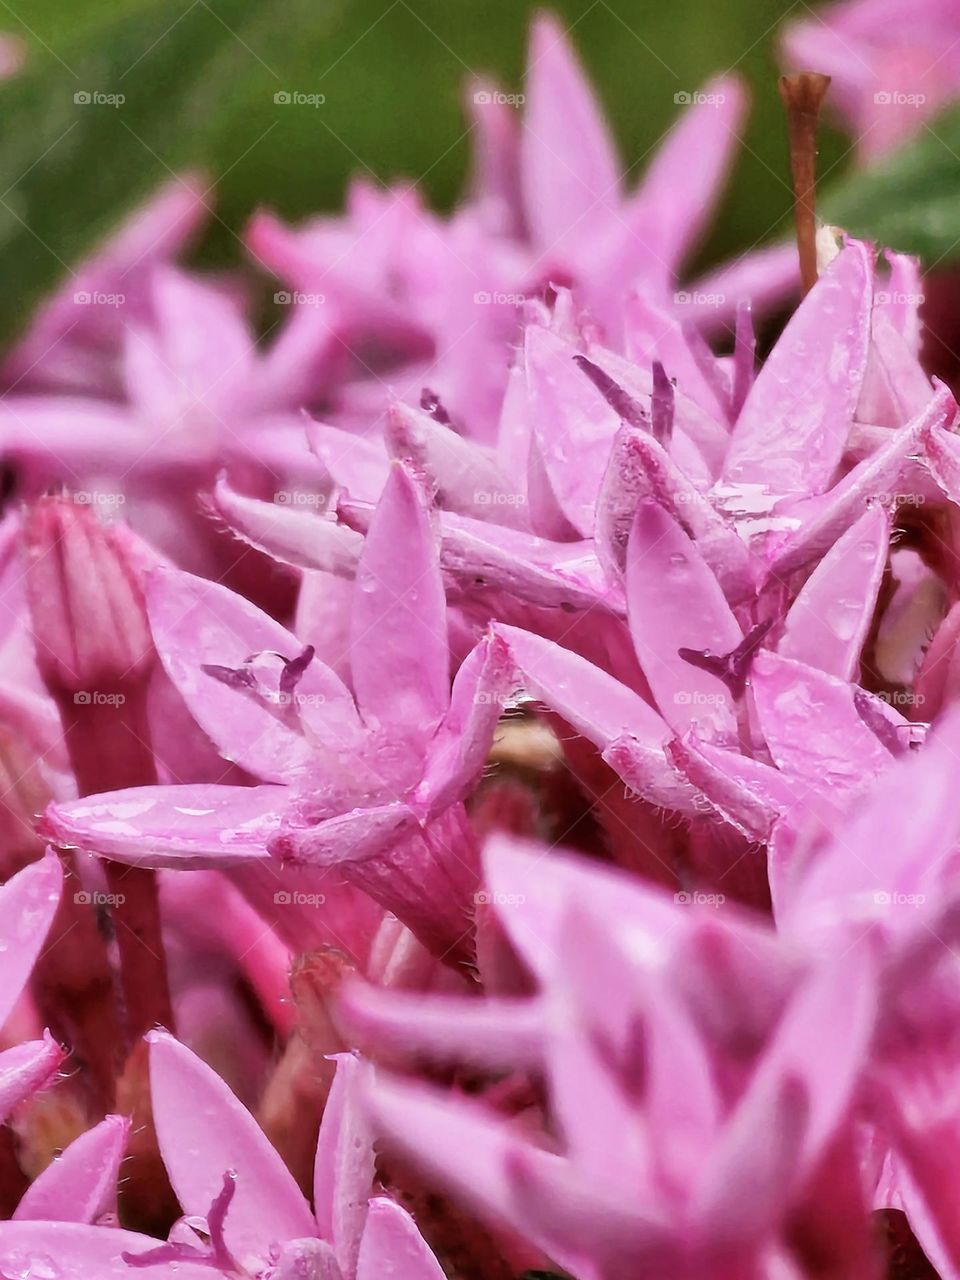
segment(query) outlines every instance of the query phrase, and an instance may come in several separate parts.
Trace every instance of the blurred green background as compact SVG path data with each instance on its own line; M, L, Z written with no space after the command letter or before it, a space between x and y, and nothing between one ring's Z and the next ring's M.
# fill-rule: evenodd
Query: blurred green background
M454 200L466 173L468 148L460 95L470 73L494 74L509 89L520 89L531 4L514 0L32 0L28 11L1 4L0 25L23 38L29 49L27 68L0 89L0 272L4 333L21 328L28 308L132 205L174 172L200 165L215 185L218 217L203 249L209 261L239 260L243 253L236 237L253 208L266 204L293 218L339 205L348 175L365 171L387 181L401 176L420 179L431 200L445 206ZM565 22L611 119L626 164L641 161L678 111L673 96L731 68L746 76L754 95L752 118L735 177L704 261L768 238L785 224L790 206L783 122L776 86L775 34L785 16L810 16L808 7L779 0L558 0L550 6ZM848 164L846 139L826 130L820 168L833 176ZM321 107L277 105L273 95L282 90L326 95ZM124 94L122 106L75 103L76 93Z

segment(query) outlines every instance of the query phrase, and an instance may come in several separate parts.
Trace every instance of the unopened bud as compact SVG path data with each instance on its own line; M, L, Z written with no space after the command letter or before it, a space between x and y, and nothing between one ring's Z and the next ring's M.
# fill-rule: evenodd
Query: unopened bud
M142 675L153 661L154 651L137 571L131 563L125 543L110 526L102 524L91 509L66 497L41 498L25 516L23 537L26 559L26 586L39 668L50 686L95 696Z

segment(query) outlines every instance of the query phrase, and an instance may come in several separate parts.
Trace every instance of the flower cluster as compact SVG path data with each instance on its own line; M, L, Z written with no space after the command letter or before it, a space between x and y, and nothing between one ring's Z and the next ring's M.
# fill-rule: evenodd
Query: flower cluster
M181 1280L494 1280L562 1273L578 1280L790 1280L960 1274L960 709L960 404L923 366L918 263L824 228L816 281L798 302L793 248L752 253L693 284L680 275L725 173L746 102L733 78L695 94L638 185L627 191L603 120L558 25L537 19L524 96L470 86L478 153L472 193L447 219L429 212L412 189L353 188L345 215L291 229L264 212L249 227L251 253L280 280L278 332L258 341L235 282L194 276L177 259L204 214L200 187L184 178L159 195L41 311L2 368L0 446L16 496L0 526L0 879L0 1121L0 1277L46 1280L177 1277Z

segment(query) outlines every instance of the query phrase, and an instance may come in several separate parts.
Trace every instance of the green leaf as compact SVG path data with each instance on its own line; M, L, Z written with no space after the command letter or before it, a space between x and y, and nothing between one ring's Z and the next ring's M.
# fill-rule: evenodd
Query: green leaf
M868 171L855 171L821 200L824 218L860 236L875 240L885 246L919 255L928 269L960 261L960 108L954 108L926 125L917 138Z

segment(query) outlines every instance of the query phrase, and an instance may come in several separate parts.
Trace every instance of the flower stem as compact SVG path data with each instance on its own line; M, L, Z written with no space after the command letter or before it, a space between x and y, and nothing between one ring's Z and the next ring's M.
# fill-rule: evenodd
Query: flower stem
M791 167L794 193L794 209L802 291L805 296L817 281L816 230L815 207L817 133L820 109L830 83L830 76L812 72L800 72L780 77L779 89L787 114Z

